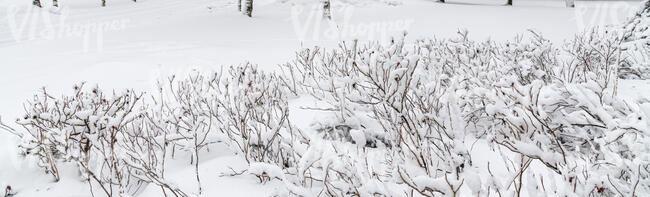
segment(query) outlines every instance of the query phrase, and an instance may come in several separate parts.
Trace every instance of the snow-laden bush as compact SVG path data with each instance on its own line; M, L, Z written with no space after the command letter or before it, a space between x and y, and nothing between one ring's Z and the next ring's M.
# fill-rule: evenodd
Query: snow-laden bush
M346 119L357 111L364 111L371 114L382 127L390 142L400 149L386 150L389 157L398 159L403 165L396 166L391 173L379 172L371 173L389 178L387 183L394 183L398 178L421 193L453 193L460 187L458 175L469 160L465 148L456 144L463 141L464 136L456 110L457 106L440 105L442 100L455 99L443 89L440 80L434 79L435 75L427 75L433 67L429 67L431 60L426 57L426 50L409 50L404 47L402 41L398 40L387 48L375 45L360 48L356 43L331 52L321 52L317 49L300 53L296 64L285 65L290 73L300 73L291 77L302 85L305 92L332 102L332 105L337 107L341 114L341 119ZM416 185L409 174L417 174L415 179L420 179L419 175L425 175L442 183L448 180L446 183L429 187ZM362 195L355 191L344 191L351 194ZM368 176L364 181L371 181L374 176ZM360 181L359 187L367 183ZM353 161L351 165L361 165ZM447 178L452 174L455 178Z
M628 56L631 62L630 65L622 68L621 77L633 79L650 79L650 1L645 1L640 8L628 21L623 24L623 42L622 46L625 50L624 55Z
M305 177L308 171L311 178L302 180L302 186L317 180L322 183L322 192L332 195L373 195L378 193L364 193L358 189L370 184L400 189L379 193L384 195L407 194L413 191L425 196L456 195L463 187L475 194L484 194L492 192L521 194L524 187L530 195L541 189L548 194L587 195L607 194L612 195L628 195L648 192L648 123L638 104L625 102L615 97L618 69L625 61L621 56L616 37L595 33L580 36L559 50L539 35L504 43L471 41L463 34L455 39L421 40L408 45L399 39L386 47L375 44L360 46L356 43L343 43L340 48L328 51L317 48L300 51L295 61L283 66L284 84L296 94L306 94L330 103L342 123L361 114L375 119L361 124L378 124L394 147L372 150L386 156L380 160L373 156L374 164L366 164L371 157L367 152L357 155L366 159L334 159L322 164L314 162L323 159L326 151L336 153L354 146L339 143L335 146L327 145L319 150L313 143L309 145L308 154L302 155L299 165L298 177ZM500 155L509 163L502 164L509 172L506 177L497 177L490 171L490 164L472 162L471 148L476 141L486 141L491 144L493 154L498 155L502 147L511 152ZM343 169L332 169L328 166L364 166L390 163L389 171L374 171L354 177L325 175L354 173ZM554 174L541 177L548 185L523 178L540 175L526 170L534 161L552 170ZM561 186L568 185L573 187L549 187L550 183ZM313 171L325 174L314 178ZM306 164L312 170L304 170Z
M565 195L615 195L630 196L634 194L650 192L647 186L649 182L648 159L649 139L647 114L643 113L638 104L625 102L615 96L618 66L624 64L624 60L619 59L620 53L613 38L594 38L594 33L584 36L580 36L566 46L569 57L560 61L559 72L555 72L550 81L537 80L529 84L518 83L516 78L505 75L492 87L485 90L485 112L491 128L494 142L522 155L520 171L525 171L531 160L537 160L563 177L561 185L555 193ZM537 188L543 184L532 181L527 183ZM523 183L519 181L515 186L520 189Z
M222 117L224 125L218 129L228 137L230 145L241 151L247 162L268 162L287 165L285 158L287 153L280 141L290 136L291 130L288 118L288 102L286 89L280 85L276 75L266 73L249 64L242 67L232 67L227 77L220 79L221 83L213 80L211 84L218 90L213 95L218 102L220 109L213 114Z
M289 125L286 89L278 84L277 76L259 71L254 65L247 64L240 66L229 67L226 71L202 73L197 71L191 73L185 78L177 79L173 76L165 83L159 83L161 88L161 102L165 106L161 109L169 115L164 116L166 128L171 131L177 131L179 140L175 140L175 144L182 150L187 150L192 153L194 162L198 171L199 151L208 145L218 142L224 142L236 152L241 154L248 163L265 162L288 165L286 148L281 145L282 136L290 136L291 129Z
M25 117L17 122L25 128L24 133L16 133L24 139L20 147L24 154L38 159L40 165L58 181L59 175L57 166L62 162L74 162L90 185L97 184L108 195L131 195L137 193L146 183L153 183L161 187L163 192L178 196L188 196L165 178L165 163L179 151L190 153L189 163L194 165L199 195L202 191L199 170L200 151L209 150L209 145L221 142L225 143L251 163L265 162L278 166L288 166L293 165L289 143L279 143L290 138L293 131L289 125L286 89L278 84L277 76L259 71L251 64L228 68L224 71L208 73L194 72L179 80L174 76L159 82L157 96L138 93L129 90L108 95L97 87L87 90L82 85L76 86L74 95L55 98L44 91L35 96L33 101L28 103ZM143 96L152 97L144 102ZM259 176L263 180L269 177Z
M72 162L78 166L82 176L90 184L98 184L107 195L122 195L135 193L143 183L153 182L175 193L183 193L162 179L162 171L164 163L159 162L164 158L165 147L158 137L165 135L153 127L146 117L145 106L142 102L142 94L129 90L111 93L105 93L97 87L88 89L81 84L74 86L74 95L55 98L44 89L29 102L26 108L26 116L16 122L24 127L24 131L21 135L23 141L20 147L25 155L36 157L40 165L58 181L59 177L59 171L57 166L59 162Z
M548 84L538 81L528 85L513 83L507 79L488 94L490 104L486 106L486 113L493 118L492 132L494 142L524 156L526 161L537 160L563 177L569 187L562 188L557 192L561 194L595 195L597 193L607 192L611 195L630 195L635 190L642 193L649 192L647 187L631 188L636 184L648 185L648 171L643 170L648 164L648 128L646 116L639 111L638 107L608 96L601 97L603 90L596 81L573 84L552 83Z
M151 183L176 196L188 196L165 178L165 164L180 152L190 155L188 163L194 166L199 195L202 191L199 169L200 155L210 154L211 144L224 143L249 164L245 172L256 176L261 182L280 181L286 186L278 195L381 196L427 196L492 195L640 196L650 194L650 146L649 129L650 103L625 101L616 96L618 78L631 61L622 53L620 38L613 33L595 31L574 38L559 49L535 32L506 42L472 41L464 31L452 39L426 39L409 42L397 37L389 45L349 43L341 43L339 48L328 50L317 48L300 50L294 60L280 67L281 74L264 72L250 64L228 67L216 72L193 72L183 77L172 76L158 82L158 93L151 95L126 91L106 94L98 88L87 90L82 85L75 87L74 95L56 98L43 91L28 104L25 119L18 120L25 132L11 131L23 137L22 150L26 155L37 158L41 166L58 179L58 163L75 162L90 185L98 185L109 195L136 194L144 184ZM316 113L327 113L330 117L313 122L310 128L297 128L291 124L288 103L291 96L309 96L329 104L326 108L311 108ZM232 175L245 174L233 170Z

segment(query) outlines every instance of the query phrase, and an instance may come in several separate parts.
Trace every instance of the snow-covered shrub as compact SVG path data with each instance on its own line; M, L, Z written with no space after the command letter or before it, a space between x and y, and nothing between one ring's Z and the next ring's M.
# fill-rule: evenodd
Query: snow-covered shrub
M213 96L222 98L217 102L220 108L216 115L221 116L225 124L220 129L230 140L231 145L240 150L248 162L269 162L279 164L284 162L282 158L286 147L282 147L280 142L284 136L290 136L291 129L288 119L289 113L286 92L285 88L278 83L277 76L259 70L250 64L238 67L231 67L228 71L228 75L217 80L213 80L211 85L217 88L217 93Z
M633 79L650 79L650 1L644 1L638 12L633 15L628 21L624 23L622 29L624 34L622 47L625 49L624 54L630 59L631 63L629 66L622 68L621 77Z
M166 85L161 85L164 106L163 111L167 112L165 127L171 131L177 131L178 137L174 142L180 149L189 150L194 156L194 160L198 161L199 150L210 144L218 142L223 142L232 148L236 153L241 154L248 163L270 163L285 166L290 166L288 145L280 143L285 137L289 140L292 132L288 119L287 90L278 83L277 76L258 70L254 65L247 64L238 66L232 66L221 71L204 73L196 71L191 73L188 77L179 79L171 77ZM198 163L195 161L197 176L198 177ZM261 180L267 177L260 177Z
M648 133L647 117L632 105L609 96L601 97L606 89L601 88L596 81L573 84L554 83L548 84L538 81L528 85L521 85L504 79L502 85L496 87L488 101L490 104L485 108L488 115L494 117L492 131L494 142L522 155L526 159L537 160L563 177L564 182L571 187L558 188L557 194L595 195L599 193L608 192L612 195L631 195L634 190L630 186L640 181L642 185L647 185L649 173L642 169L648 165ZM637 192L647 193L647 187L639 187Z
M561 63L563 64L558 66L561 70L555 73L563 81L567 83L580 83L590 81L597 81L603 88L614 87L618 77L624 78L633 73L630 69L630 63L628 59L622 55L622 51L620 47L621 40L618 36L616 32L602 31L595 29L581 35L577 35L572 41L565 44L564 49L568 56ZM594 74L594 76L589 75Z
M168 133L158 127L160 123L155 121L156 117L147 111L147 105L142 102L143 93L139 93L129 90L119 92L105 93L98 87L87 89L81 84L74 86L74 95L56 98L47 93L45 89L40 93L27 105L25 118L16 121L26 129L21 135L23 141L20 147L25 155L37 157L40 165L58 181L59 175L57 166L59 162L71 162L77 165L82 175L90 184L96 183L108 196L134 194L146 183L153 183L177 196L187 196L186 194L164 179L165 160L168 146Z
M250 163L267 163L283 167L295 166L291 140L306 140L294 137L301 131L292 129L288 120L287 91L275 75L260 71L252 64L240 66L233 66L223 71L207 73L194 72L179 80L174 76L158 83L158 95L149 95L128 90L107 95L97 87L90 89L84 88L83 84L76 86L74 95L55 98L43 90L27 105L25 117L17 122L24 127L24 133L16 133L24 140L20 146L24 154L38 159L40 165L58 180L59 174L57 166L60 161L76 163L88 183L98 184L107 195L124 195L137 193L144 184L153 183L176 196L188 196L164 178L166 161L173 158L178 150L190 153L189 163L194 165L198 189L201 194L199 170L200 151L208 150L211 144L223 142L230 146Z
M452 39L425 39L406 43L403 38L394 39L389 45L344 43L332 50L317 48L301 50L293 61L281 66L281 74L264 72L249 64L228 67L216 72L193 72L184 77L172 77L159 82L157 96L125 91L106 95L98 88L84 90L83 85L77 86L73 95L57 99L43 91L28 104L25 118L17 121L26 129L23 134L14 131L23 138L22 150L27 155L36 157L43 168L58 179L57 162L76 163L86 180L100 185L107 195L134 194L146 183L153 183L176 196L188 196L165 178L165 163L179 151L190 153L189 163L194 165L199 195L202 191L199 170L200 155L209 153L212 144L225 143L248 163L247 173L258 177L261 182L281 180L287 187L279 195L380 196L422 196L497 195L638 196L650 194L650 141L649 134L650 103L624 101L616 97L618 77L641 76L621 46L622 39L615 33L592 31L571 40L558 49L536 32L506 42L472 41L464 31ZM331 117L317 120L303 131L291 125L288 103L292 96L310 96L328 104L329 108L314 108L314 112L327 112Z
M477 88L489 86L500 77L499 73L518 73L519 79L524 84L535 78L549 79L547 66L555 62L552 50L547 42L525 44L519 43L509 43L502 48L494 42L476 43L468 40L465 33L457 39L449 40L422 40L406 47L401 39L397 39L388 47L373 44L366 46L357 46L357 43L347 44L343 43L339 49L324 53L318 48L301 51L294 62L283 66L285 75L285 84L295 92L301 92L329 102L339 113L341 121L349 119L359 112L372 116L381 127L389 142L399 148L392 153L388 150L383 150L388 154L392 154L400 164L394 171L384 175L400 182L424 195L449 194L456 193L463 182L464 168L471 165L471 157L464 142L467 136L479 135L467 127L466 117L463 113L476 111L471 95L465 96L467 91ZM442 184L428 185L426 180Z
M61 161L75 163L86 180L98 183L107 195L132 193L136 191L138 186L150 180L139 176L144 176L142 171L131 168L131 161L125 159L126 155L135 154L142 150L129 149L127 144L147 137L139 126L142 121L141 94L129 90L107 94L97 87L87 89L82 84L74 86L74 95L56 98L47 93L45 89L31 100L26 108L26 114L24 118L16 121L26 129L22 136L23 142L20 147L24 154L37 157L39 164L58 181L59 177L57 163ZM143 151L153 151L153 149ZM137 156L133 158L141 158Z
M219 117L213 115L217 110L217 100L209 97L213 91L213 87L209 85L210 75L206 76L198 72L194 71L187 76L179 80L174 76L169 77L167 81L160 81L157 83L159 91L159 95L156 99L158 105L152 109L152 113L154 116L153 120L158 122L158 128L169 134L164 140L171 143L172 157L174 157L176 150L188 152L191 156L188 162L194 166L194 175L196 179L198 188L198 194L202 192L199 170L200 152L218 140L215 130L220 126L219 121Z
M340 49L329 52L321 52L317 49L304 51L298 54L298 59L295 63L285 65L285 73L291 73L287 80L301 87L290 87L312 95L317 98L330 102L332 106L336 106L342 120L349 118L358 111L365 112L374 117L391 143L400 149L389 150L385 149L379 150L385 156L377 163L394 163L385 161L394 158L401 165L390 167L388 172L374 172L362 177L347 178L342 176L332 182L360 179L361 182L353 184L358 187L369 184L365 181L378 181L382 184L394 184L399 181L421 193L433 195L437 193L450 194L457 191L463 178L458 176L469 161L469 154L462 143L464 136L460 114L456 111L459 106L442 104L449 99L453 100L455 95L444 90L441 79L431 74L440 70L433 67L425 49L415 46L413 50L408 50L400 39L385 49L381 45L358 46L356 42L350 45L342 44ZM421 186L415 183L422 179L440 180L446 184ZM341 163L352 166L363 165L362 161L349 160ZM358 190L343 190L346 194L361 195ZM379 180L375 177L385 177Z
M283 84L295 94L311 96L329 103L342 123L361 114L374 118L359 125L378 124L393 148L372 150L386 156L380 159L373 157L374 163L391 164L388 171L369 171L371 175L357 174L353 176L314 176L314 171L324 175L340 173L348 175L355 172L339 169L333 170L328 166L364 166L370 157L368 152L355 155L367 159L362 160L339 157L330 163L321 164L327 151L337 153L355 146L331 140L331 136L311 139L307 153L301 155L297 175L310 178L290 184L289 188L305 187L305 182L320 182L323 191L334 195L363 195L359 188L371 183L397 189L400 194L415 192L425 196L458 195L462 186L476 195L494 192L501 194L514 194L544 192L548 194L585 195L628 195L648 192L647 120L637 103L627 103L615 97L617 83L618 69L628 62L620 54L620 40L613 34L601 34L594 31L557 48L533 31L532 36L502 43L490 41L480 42L471 41L464 32L454 39L421 40L408 44L398 39L388 46L373 44L359 47L357 43L342 43L338 49L328 51L318 48L301 50L294 61L282 66ZM478 141L487 142L491 148L489 152L504 159L502 177L496 176L490 169L490 163L477 163L472 160L471 146ZM525 170L540 164L551 170L551 175L539 175L537 170ZM348 134L335 135L347 141L354 136L353 129L338 129Z
M488 126L494 142L520 155L518 174L519 180L514 182L518 194L525 182L531 193L539 189L529 189L544 187L544 182L530 181L521 181L532 160L537 160L561 176L561 180L555 179L554 184L559 185L551 190L554 194L569 195L620 195L627 196L635 193L647 193L648 187L636 187L635 185L647 185L649 172L642 169L649 164L646 153L648 148L648 121L637 103L628 103L615 97L619 66L625 64L625 59L621 58L616 36L601 36L593 32L583 36L577 36L575 40L566 44L564 52L556 55L561 57L559 65L555 65L550 80L535 80L530 84L522 83L517 77L505 75L492 87L483 91L484 97L486 120L492 123ZM552 176L536 175L545 180L553 180Z

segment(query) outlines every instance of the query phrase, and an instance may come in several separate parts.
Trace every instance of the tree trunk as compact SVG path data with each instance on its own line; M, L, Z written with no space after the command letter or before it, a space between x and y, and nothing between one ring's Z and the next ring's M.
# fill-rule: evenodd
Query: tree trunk
M42 7L40 0L34 0L33 3L33 5L40 7Z
M241 13L242 9L242 0L238 0L238 9Z
M512 6L513 5L513 1L512 0L508 0L507 2L507 6L508 5Z
M331 13L331 1L329 0L323 0L323 16L328 19L331 19L332 18Z
M249 16L247 17L252 17L253 5L253 0L246 0L246 4L245 15Z
M102 0L102 7L105 7L106 5L106 0Z
M55 7L59 7L58 4L58 0L53 0L53 6Z
M573 0L565 0L566 6L566 7L570 7L571 8L575 7L575 1Z
M445 3L445 0L438 0L442 3Z

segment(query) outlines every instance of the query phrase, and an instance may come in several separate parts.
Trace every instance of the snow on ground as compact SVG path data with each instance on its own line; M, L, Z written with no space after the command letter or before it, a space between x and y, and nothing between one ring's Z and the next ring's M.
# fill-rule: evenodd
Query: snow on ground
M635 9L638 2L577 2L577 8L564 8L564 1L516 1L513 7L501 6L503 1L459 0L443 4L428 0L395 1L398 6L390 6L378 1L342 1L334 5L334 17L338 27L344 30L341 37L332 36L331 25L311 17L313 5L307 1L255 0L254 18L247 18L238 13L234 1L192 0L139 0L136 4L129 0L110 0L105 8L99 7L99 1L75 0L61 1L63 9L32 9L29 1L3 0L0 4L0 114L5 122L15 126L11 121L23 113L23 102L43 86L55 95L71 92L72 84L84 81L107 89L128 88L145 91L152 89L152 79L185 72L192 68L216 69L220 66L250 61L270 70L290 59L298 48L317 45L328 47L334 46L340 40L356 38L363 40L385 40L392 35L408 29L409 39L452 36L460 29L468 29L472 38L506 40L532 29L539 31L547 38L559 44L587 26L620 22ZM63 181L56 183L30 162L18 158L16 148L17 140L5 133L0 134L0 185L10 184L20 196L88 196L88 186L80 182L74 169L70 167L63 170ZM275 186L271 184L260 186L253 177L219 177L218 173L244 162L227 152L201 163L206 196L224 195L257 196L273 193ZM621 81L620 94L629 98L650 98L648 81ZM174 170L170 175L183 188L193 188L192 168ZM308 105L313 101L301 100L292 104L292 117L301 117L299 126L306 127L315 116L306 111L299 111L300 104ZM141 196L157 196L156 188L147 188ZM107 24L102 31L83 31L84 27L95 27Z

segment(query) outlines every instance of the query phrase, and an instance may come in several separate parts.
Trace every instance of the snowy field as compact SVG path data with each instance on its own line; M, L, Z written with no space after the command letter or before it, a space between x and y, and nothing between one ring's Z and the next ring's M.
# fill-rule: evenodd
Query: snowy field
M298 50L315 46L334 48L341 41L372 41L386 44L393 37L408 31L407 42L423 38L452 38L460 31L467 30L471 39L481 41L487 40L504 41L511 40L520 35L530 35L531 30L540 33L555 45L560 46L587 28L596 26L617 25L623 22L640 7L641 1L576 1L576 8L566 8L564 1L546 0L514 0L514 6L504 6L505 1L489 0L449 0L445 4L430 0L332 0L333 18L331 22L321 18L315 10L319 4L305 0L255 0L252 19L238 12L235 0L139 0L136 4L130 0L109 0L106 7L100 7L100 0L60 0L60 8L51 7L44 1L45 8L34 8L28 0L0 0L0 114L3 122L16 129L23 129L13 120L24 116L25 102L44 86L52 96L71 95L74 83L85 82L91 86L97 84L107 92L116 89L133 89L137 91L156 92L156 80L175 74L182 76L194 69L203 70L218 70L222 67L250 62L265 71L278 71L278 65L293 60ZM91 196L88 183L81 179L77 167L69 163L59 165L61 180L57 182L33 161L20 156L18 146L20 139L6 132L0 132L0 186L10 185L16 196ZM218 143L202 154L200 172L203 191L199 196L265 196L278 194L284 183L276 180L262 183L253 175L219 176L232 168L238 170L248 168L246 161ZM167 164L166 178L191 195L197 195L194 167L187 162L191 155L179 155L185 159ZM313 98L301 97L289 101L290 121L299 128L309 129L312 121L327 118L304 107L319 106ZM650 80L619 80L618 97L630 101L650 99ZM150 184L137 192L136 196L161 196L160 187ZM337 36L331 32L335 26L346 30ZM94 196L104 196L103 192L94 184ZM472 192L466 191L462 196L471 196ZM4 188L0 188L0 196L4 195Z

